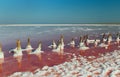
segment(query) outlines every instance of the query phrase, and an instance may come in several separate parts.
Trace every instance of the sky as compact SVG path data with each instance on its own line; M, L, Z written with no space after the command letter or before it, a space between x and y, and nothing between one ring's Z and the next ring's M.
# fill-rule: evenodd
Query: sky
M0 0L0 24L73 24L90 23L120 23L120 0Z

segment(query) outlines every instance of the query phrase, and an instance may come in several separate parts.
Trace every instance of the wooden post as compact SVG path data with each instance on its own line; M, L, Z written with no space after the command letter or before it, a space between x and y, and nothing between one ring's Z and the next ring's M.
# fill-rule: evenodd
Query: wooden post
M0 42L0 72L4 71L3 70L3 66L4 58L4 54L2 50L2 46Z
M60 42L60 54L61 58L63 58L64 50L64 37L65 36L61 35Z
M21 63L22 59L22 55L16 57L18 64L18 68L20 69L22 64ZM17 43L17 52L20 52L21 48L21 44L20 40L17 40L16 45ZM21 52L22 52L22 51L21 50Z
M28 38L28 41L26 49L27 48L28 48L27 52L28 60L30 60L30 55L31 51L32 51L30 42L30 38ZM29 50L29 48L30 48L30 49Z
M41 52L38 54L38 58L40 62L42 59L42 57ZM42 44L40 40L38 46L38 47L40 51L41 51Z

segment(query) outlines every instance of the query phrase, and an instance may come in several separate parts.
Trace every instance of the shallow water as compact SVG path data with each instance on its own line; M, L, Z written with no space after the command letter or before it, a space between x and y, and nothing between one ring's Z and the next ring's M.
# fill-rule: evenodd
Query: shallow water
M11 48L15 47L16 43L16 40L19 39L25 44L27 42L27 38L29 37L31 38L31 42L34 43L40 40L43 41L49 41L54 40L52 39L58 40L61 34L63 34L67 42L73 37L76 37L76 39L80 37L79 36L85 35L86 34L90 34L97 35L105 32L105 33L109 32L114 34L115 33L119 32L120 30L120 26L102 26L104 25L100 26L73 26L75 25L71 26L33 26L35 25L31 26L19 26L15 25L17 26L0 26L0 42L1 42L3 46L9 46L7 45L11 46L9 48ZM3 47L3 48L8 50L8 49L7 47Z

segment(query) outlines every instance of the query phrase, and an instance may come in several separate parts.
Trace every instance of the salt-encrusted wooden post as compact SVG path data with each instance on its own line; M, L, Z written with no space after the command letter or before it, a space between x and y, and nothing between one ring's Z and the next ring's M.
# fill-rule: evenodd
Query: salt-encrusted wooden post
M0 42L0 72L2 72L3 67L2 66L4 62L4 54L2 50L2 46Z
M30 55L33 49L30 42L30 38L28 38L26 49L28 57L28 59L30 59Z

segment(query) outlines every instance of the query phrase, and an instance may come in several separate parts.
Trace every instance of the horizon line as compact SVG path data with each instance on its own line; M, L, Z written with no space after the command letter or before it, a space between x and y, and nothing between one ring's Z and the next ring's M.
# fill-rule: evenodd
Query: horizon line
M107 23L103 24L99 23L101 24L95 24L89 23L91 24L0 24L0 26L120 26L120 24L116 23L115 25L115 23L109 24L105 24Z

